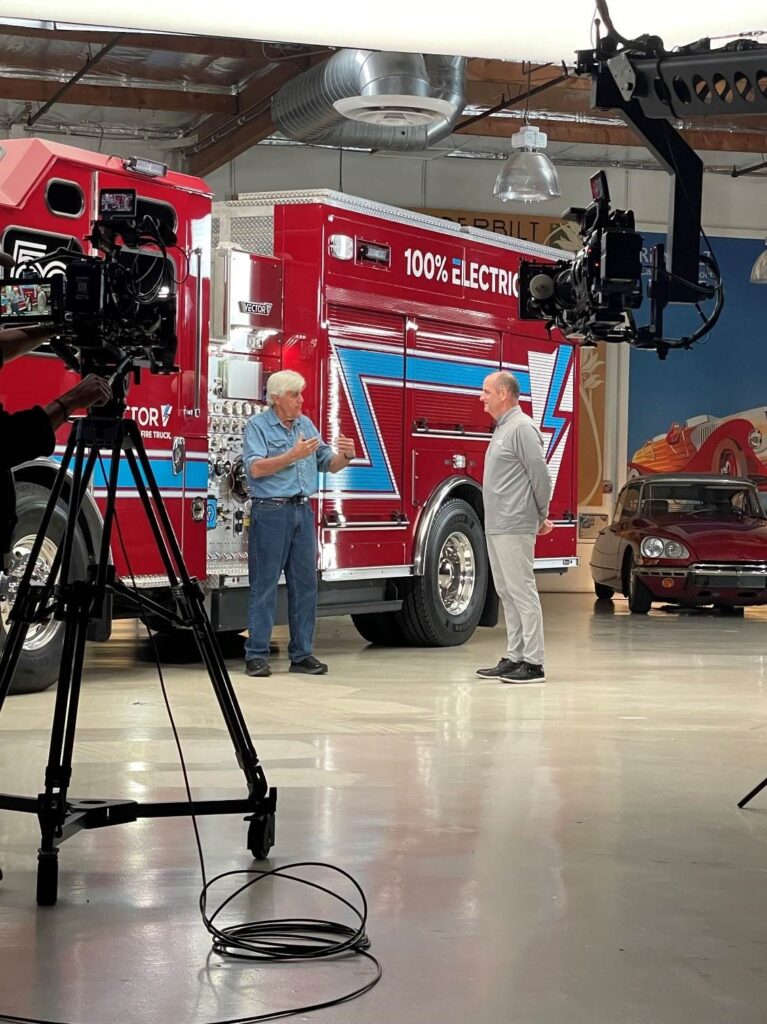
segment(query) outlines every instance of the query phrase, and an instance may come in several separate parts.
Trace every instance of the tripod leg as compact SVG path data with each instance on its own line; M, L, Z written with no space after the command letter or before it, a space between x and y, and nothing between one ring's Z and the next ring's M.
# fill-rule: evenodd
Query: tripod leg
M84 467L85 452L89 445L82 421L78 425L78 440L65 536L51 571L52 579L60 569L57 602L57 616L65 622L65 629L45 780L44 792L39 794L37 809L41 838L38 854L37 905L50 906L56 903L58 880L58 842L62 837L70 810L68 797L88 627L93 606L99 603L100 564L87 580L71 580L74 528L98 455L98 443L95 438ZM119 456L118 446L110 475L110 488L106 512L101 556L108 559L109 533L113 519Z
M246 778L250 794L258 798L265 796L268 787L217 641L205 609L202 591L198 581L190 577L139 432L135 424L128 420L126 428L134 449L126 451L126 459L129 465L146 514L149 520L165 564L170 557L181 581L180 588L184 606L183 610L195 637L234 747L238 763ZM176 577L171 568L168 574L171 580ZM151 493L154 509L149 499ZM163 543L163 536L170 553Z
M66 629L55 705L48 760L45 772L45 791L38 796L38 817L41 833L41 840L38 852L38 878L37 901L40 906L54 905L57 896L58 858L57 840L61 838L68 811L67 795L71 777L71 767L90 609L92 582L76 581L66 586L64 600L66 616Z
M767 777L763 781L754 788L743 798L738 802L737 806L742 809L744 807L767 786Z
M50 597L57 575L59 564L58 554L45 585L32 592L32 578L43 544L68 475L69 467L77 446L77 426L73 425L38 532L29 555L10 616L11 625L0 659L0 711L8 694L30 625L37 620ZM81 450L77 448L77 458L81 457Z

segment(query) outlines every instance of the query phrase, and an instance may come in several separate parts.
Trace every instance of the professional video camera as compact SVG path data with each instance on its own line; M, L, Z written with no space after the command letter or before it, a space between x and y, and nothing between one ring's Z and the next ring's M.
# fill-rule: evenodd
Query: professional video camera
M153 373L168 373L176 369L176 281L167 249L177 244L173 230L156 217L138 215L135 189L111 189L100 191L98 217L87 240L102 255L92 256L62 248L38 258L33 265L16 267L16 277L1 279L2 320L16 324L47 323L55 330L50 346L71 368L83 373L96 372L104 375L146 365Z
M525 319L545 319L567 338L581 338L587 342L599 340L630 341L631 321L628 312L639 307L642 301L642 238L634 229L634 216L632 211L610 211L610 198L605 172L601 171L590 179L593 202L588 208L570 208L563 217L579 223L583 246L573 259L564 259L554 264L523 261L520 272L520 318Z
M610 211L610 198L605 172L601 171L590 179L593 201L588 208L571 208L563 216L579 223L583 246L572 259L564 259L552 264L522 260L519 284L520 319L545 319L550 329L558 328L566 338L590 345L598 341L626 342L636 347L656 350L661 360L673 348L689 348L712 329L718 320L723 304L723 290L720 271L714 257L707 253L694 256L690 264L698 269L697 281L682 278L667 267L665 244L652 246L650 263L643 267L643 238L636 232L633 211ZM682 338L665 338L662 315L669 302L692 303L697 307L702 323L694 332ZM633 313L643 303L643 273L648 272L649 323L640 327L636 324ZM715 298L717 303L707 317L700 304Z

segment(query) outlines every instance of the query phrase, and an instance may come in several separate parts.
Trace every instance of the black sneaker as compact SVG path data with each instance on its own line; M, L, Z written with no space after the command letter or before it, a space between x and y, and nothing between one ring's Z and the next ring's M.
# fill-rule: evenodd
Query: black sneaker
M500 682L511 683L533 683L545 681L545 674L543 666L522 661L513 671L503 673L500 677Z
M289 670L291 672L315 675L319 675L327 673L328 669L328 665L321 662L313 656L308 656L300 661L291 664Z
M497 678L515 670L523 663L506 658L501 658L495 667L483 668L476 670L477 675L484 678Z
M254 658L246 661L245 670L246 675L253 677L266 677L271 675L271 669L267 658Z

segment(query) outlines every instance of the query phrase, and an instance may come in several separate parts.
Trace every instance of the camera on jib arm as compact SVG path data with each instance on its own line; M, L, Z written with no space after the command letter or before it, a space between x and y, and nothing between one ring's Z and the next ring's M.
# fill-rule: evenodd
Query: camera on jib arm
M569 208L562 219L577 221L584 244L574 257L551 264L523 261L520 269L519 302L521 319L545 319L550 328L557 327L565 338L590 343L601 341L634 341L636 330L631 311L640 307L643 297L641 256L643 245L642 236L635 231L633 211L610 211L610 198L605 172L601 171L590 179L593 202L586 208Z
M176 370L176 309L177 275L167 250L177 244L172 228L155 216L137 214L137 195L133 189L102 189L99 198L99 219L92 222L92 232L86 239L100 255L87 255L66 247L39 257L34 263L17 267L15 279L3 278L2 285L25 294L25 308L13 315L5 312L1 319L18 324L50 323L55 333L50 346L68 366L84 375L93 372L109 377L123 377L128 371L146 367L153 373L167 374Z

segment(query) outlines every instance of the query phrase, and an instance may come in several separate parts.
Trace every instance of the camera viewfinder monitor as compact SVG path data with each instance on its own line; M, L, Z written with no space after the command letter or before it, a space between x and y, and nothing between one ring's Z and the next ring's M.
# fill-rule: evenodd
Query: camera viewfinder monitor
M136 191L132 189L106 189L99 192L99 218L106 221L123 220L135 220L137 210Z

